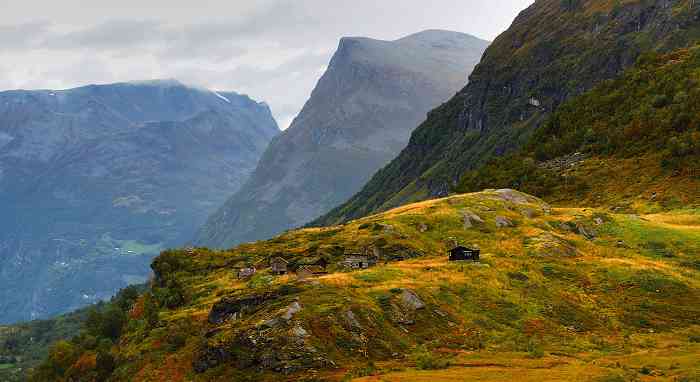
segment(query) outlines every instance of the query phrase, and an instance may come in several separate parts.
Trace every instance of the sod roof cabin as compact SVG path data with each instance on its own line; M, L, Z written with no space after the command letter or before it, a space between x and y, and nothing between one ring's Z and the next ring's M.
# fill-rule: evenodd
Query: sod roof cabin
M325 268L320 266L314 265L306 265L301 267L296 271L298 279L304 279L321 276L327 274Z
M324 268L322 269L326 269L329 264L329 261L324 257L308 257L299 261L298 264L301 266L318 266Z
M352 269L365 269L370 267L376 264L376 259L370 257L366 255L360 254L345 254L343 260L338 264L342 267Z
M250 278L255 275L256 271L257 271L255 267L245 267L238 269L237 276L238 279L246 279Z
M275 257L271 259L270 258L270 263L271 273L275 275L283 275L287 273L288 271L288 266L289 262L286 260L280 257Z
M480 257L480 250L476 249L468 248L464 246L458 246L449 251L449 261L479 261Z

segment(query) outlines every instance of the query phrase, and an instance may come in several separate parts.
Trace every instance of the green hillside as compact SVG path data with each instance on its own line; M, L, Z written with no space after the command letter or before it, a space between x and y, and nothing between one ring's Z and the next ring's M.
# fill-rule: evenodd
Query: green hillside
M353 379L411 381L475 377L485 380L503 380L498 376L516 373L520 380L650 380L695 380L700 370L696 355L700 352L700 269L697 258L700 248L700 210L684 210L651 215L618 214L596 209L553 208L538 199L512 190L493 190L413 204L340 226L293 231L269 241L248 244L223 252L195 249L164 252L152 265L157 275L152 292L141 297L127 312L123 332L108 352L114 361L110 381L349 380ZM57 345L33 380L88 381L105 370L106 349L96 350L95 343L85 339ZM377 257L377 264L365 270L347 271L338 264L346 253L367 253ZM457 243L481 249L481 262L448 262L446 252ZM322 258L329 262L327 275L299 280L292 271ZM292 274L273 276L266 264L277 255L287 260ZM249 280L236 279L237 268L256 264L259 272Z
M533 136L521 151L492 161L464 175L457 189L461 193L492 187L513 187L565 205L613 206L645 210L697 206L700 202L700 91L700 48L695 47L663 55L652 53L643 55L637 64L618 79L604 82L591 91L562 105Z
M111 322L111 329L105 331L115 333L125 320L118 311L127 309L136 297L146 289L143 285L128 287L120 291L111 301L98 304L46 320L38 320L12 325L0 326L0 382L25 381L27 374L32 372L38 366L49 356L49 350L53 344L74 338L74 341L89 342L96 345L100 342L96 338L101 336L99 327ZM106 338L108 348L114 338ZM109 316L117 320L104 320ZM111 337L118 337L118 334Z
M494 41L470 77L469 84L451 100L430 113L427 120L415 130L407 148L393 161L374 176L365 188L344 204L311 224L328 225L356 218L411 202L449 194L465 172L476 168L494 158L519 148L559 105L573 97L584 93L602 81L616 78L627 68L633 65L641 53L649 51L671 51L695 42L700 38L700 6L693 1L683 0L664 2L641 0L613 1L609 0L564 1L558 0L540 0L521 13L510 28Z
M434 111L414 133L407 148L350 201L314 223L317 227L290 231L270 240L246 244L224 251L193 248L164 251L151 265L156 276L146 293L115 300L87 318L76 338L56 343L30 377L35 381L464 381L700 381L700 173L700 47L700 6L693 1L538 0L515 20L514 25L491 45L463 92ZM449 262L448 251L460 245L480 250L480 261ZM368 269L347 269L347 255L372 264ZM238 270L255 266L256 272L251 278L238 278ZM287 267L287 274L273 274L271 262Z

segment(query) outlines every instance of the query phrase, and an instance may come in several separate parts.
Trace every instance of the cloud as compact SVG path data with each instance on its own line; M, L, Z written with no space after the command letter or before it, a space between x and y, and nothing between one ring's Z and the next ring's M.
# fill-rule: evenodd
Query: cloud
M177 78L183 82L215 89L242 92L269 103L282 128L286 126L301 108L331 57L340 37L349 35L388 39L395 39L424 29L435 28L456 30L491 38L507 27L515 14L533 0L434 0L429 7L421 0L356 0L352 2L341 0L199 0L195 2L172 0L124 0L117 2L104 0L47 2L43 0L0 0L3 12L0 16L0 88L64 88L88 84L159 78ZM36 8L50 18L36 19Z
M31 49L41 42L43 37L47 35L49 23L45 21L34 21L13 25L0 25L0 51L7 51Z

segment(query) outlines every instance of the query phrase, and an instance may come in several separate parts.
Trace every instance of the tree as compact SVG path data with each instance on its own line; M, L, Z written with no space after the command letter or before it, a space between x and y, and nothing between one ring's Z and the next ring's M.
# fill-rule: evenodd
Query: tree
M114 357L108 352L102 351L98 351L96 359L96 363L97 381L106 381L112 373L116 367L116 363Z
M157 327L159 320L159 312L158 305L153 295L149 292L144 295L144 317L146 322L147 328L151 329Z

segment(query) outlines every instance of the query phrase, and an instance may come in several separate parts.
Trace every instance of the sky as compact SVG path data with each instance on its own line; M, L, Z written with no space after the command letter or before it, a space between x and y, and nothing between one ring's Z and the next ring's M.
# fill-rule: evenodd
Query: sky
M193 85L218 90L239 92L269 104L281 128L286 128L304 104L343 36L361 36L387 40L392 40L427 29L444 29L468 33L490 41L509 26L517 14L531 4L533 0L207 0L0 0L0 90L21 89L64 89L88 84L171 78Z

